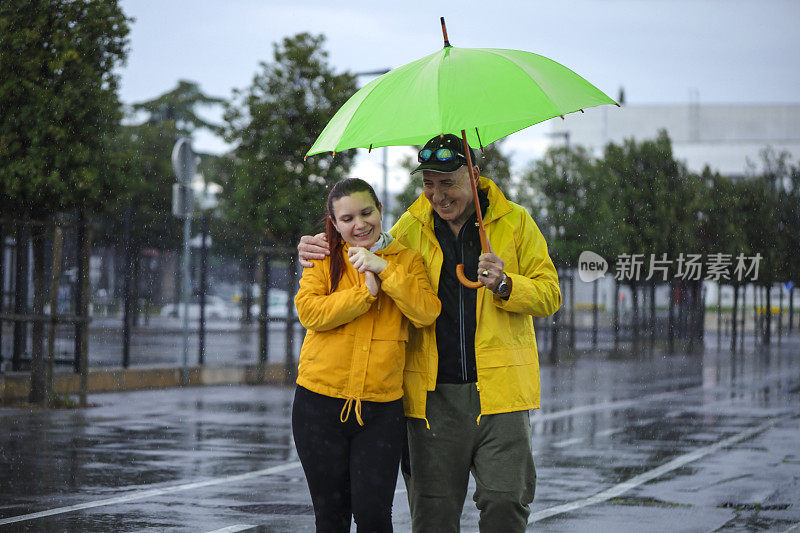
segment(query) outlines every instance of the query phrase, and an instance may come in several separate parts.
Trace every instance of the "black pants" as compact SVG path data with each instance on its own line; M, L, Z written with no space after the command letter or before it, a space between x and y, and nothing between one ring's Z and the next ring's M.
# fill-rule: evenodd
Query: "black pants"
M298 386L295 395L292 416L293 434L298 455L304 469L313 503L318 533L346 533L350 531L351 514L354 518L359 533L392 532L391 511L401 452L405 444L405 421L401 399L390 402L362 402L362 418L365 426L359 426L354 411L345 423L340 422L340 414L345 400L321 395Z

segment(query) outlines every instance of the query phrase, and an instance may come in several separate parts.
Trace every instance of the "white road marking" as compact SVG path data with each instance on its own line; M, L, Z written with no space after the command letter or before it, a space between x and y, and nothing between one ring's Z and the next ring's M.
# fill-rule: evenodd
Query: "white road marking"
M677 392L666 392L657 394L647 395L626 400L613 401L587 405L541 414L539 410L531 412L531 423L533 424L580 414L590 413L603 410L619 410L628 407L640 405L643 402L654 401L674 397Z
M609 428L609 429L601 431L596 432L595 435L597 436L604 437L612 435L619 432L623 431L624 428Z
M701 385L678 390L639 396L624 400L610 401L595 404L591 404L545 413L538 409L530 411L530 422L534 424L564 418L575 415L603 411L621 410L628 407L637 406L644 402L649 402L683 396L688 393L702 390L706 392L728 390L732 389L735 384L742 383L744 379L739 379L728 385L719 385L709 388L705 388ZM797 379L797 375L788 376L783 370L768 375L759 381L749 384L749 389L754 390L765 384L784 379ZM733 399L727 398L718 401L704 404L699 407L710 406L721 403L729 403Z
M241 524L239 525L235 525L208 532L209 533L235 533L256 527L258 526L252 525L247 525Z
M559 448L565 447L582 442L585 439L582 437L578 437L559 441L551 444L552 447Z
M609 436L626 430L630 428L624 427L618 427L614 428L609 428L609 429L596 432L595 435L604 437ZM631 427L642 427L650 424L657 421L657 419L652 418L650 419L644 419L637 422L631 424ZM683 412L681 411L675 411L678 412Z
M669 472L717 451L723 448L732 446L762 432L789 417L791 415L783 415L782 417L773 419L758 426L741 432L711 445L706 446L680 456L658 467L643 473L588 498L578 500L546 509L530 515L528 523L534 523L556 515L561 514L595 504L607 501Z
M172 493L228 483L242 481L275 474L301 467L299 460L264 469L226 477L214 478L208 480L135 492L122 496L57 508L39 512L16 516L0 520L0 525L4 525L36 519L86 509L129 502Z

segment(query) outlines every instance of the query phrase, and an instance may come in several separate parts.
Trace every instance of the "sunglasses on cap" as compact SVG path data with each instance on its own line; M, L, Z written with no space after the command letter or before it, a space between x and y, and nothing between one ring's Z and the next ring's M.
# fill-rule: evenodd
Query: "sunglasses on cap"
M441 162L447 162L459 157L466 159L464 155L448 148L440 148L436 150L426 149L420 150L418 154L418 162L423 163L428 162L432 157Z

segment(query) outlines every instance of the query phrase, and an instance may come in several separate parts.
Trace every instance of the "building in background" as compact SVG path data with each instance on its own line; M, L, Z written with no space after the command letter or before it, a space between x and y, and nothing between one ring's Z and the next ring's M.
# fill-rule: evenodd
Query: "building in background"
M660 129L665 129L672 141L676 159L684 161L692 172L701 172L706 165L723 175L740 178L747 174L748 162L758 165L761 160L761 151L769 146L777 152L787 151L795 158L800 157L800 104L704 104L690 102L686 104L642 105L624 105L620 108L604 106L585 110L584 114L579 113L565 116L565 120L552 120L553 133L568 133L570 145L583 145L598 157L608 142L620 143L629 137L640 141L655 137ZM556 135L553 142L558 142Z

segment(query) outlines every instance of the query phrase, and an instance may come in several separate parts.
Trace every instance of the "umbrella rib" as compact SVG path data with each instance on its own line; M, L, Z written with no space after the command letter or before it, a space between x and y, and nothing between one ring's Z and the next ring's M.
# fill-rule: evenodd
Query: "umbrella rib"
M561 110L555 102L556 98L547 91L533 74L527 69L525 64L518 61L514 58L502 53L504 50L494 49L482 49L486 52L499 57L513 64L518 68L527 74L529 78L553 104L553 106L559 111L550 118L580 111L585 108L608 104L617 104L614 100L610 99L607 95L589 83L586 79L567 67L549 58L530 52L524 52L536 56L542 60L552 64L565 70L591 87L601 95L607 99L607 102L601 102L591 105L578 105L573 108L569 108Z
M549 93L546 91L535 77L526 69L524 64L521 64L513 58L507 56L494 49L484 49L488 53L497 56L510 63L511 63L527 75L527 79L531 81L547 98L558 111L558 107ZM562 113L555 113L552 118L561 114ZM544 56L537 56L546 59Z
M364 94L364 96L359 103L359 105L355 107L354 111L351 115L347 121L345 130L348 128L355 117L355 115L359 112L361 104L363 104L371 95L373 91L377 88L379 84L377 82L379 78L373 81L375 85L369 89L369 91ZM372 142L369 146L372 147Z

